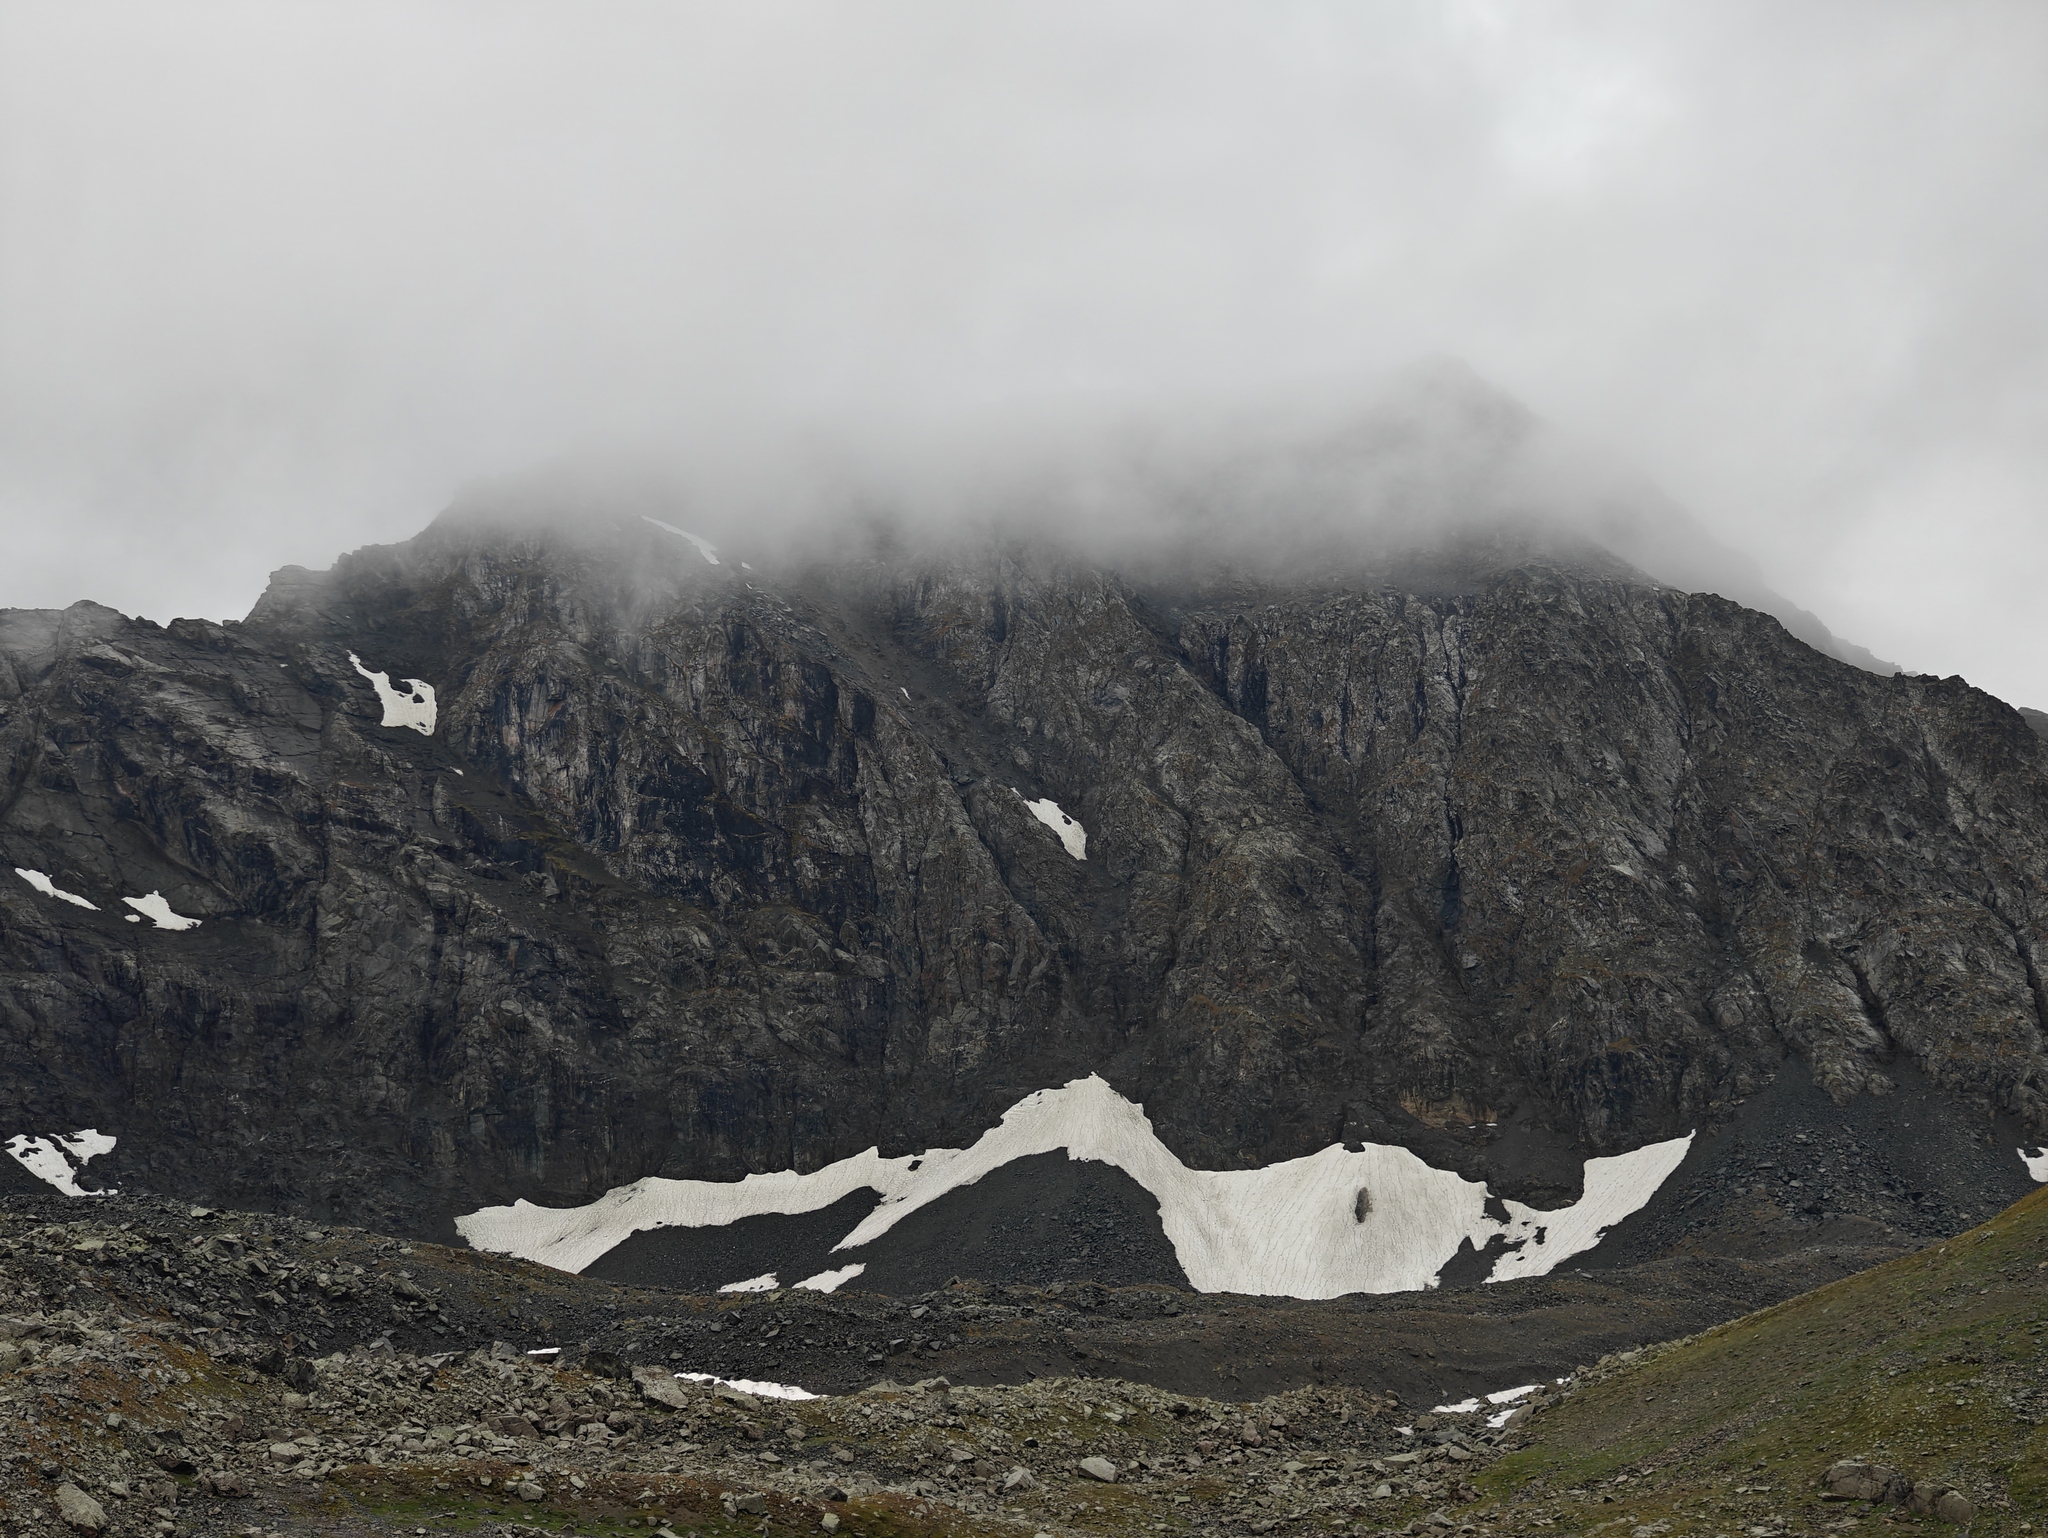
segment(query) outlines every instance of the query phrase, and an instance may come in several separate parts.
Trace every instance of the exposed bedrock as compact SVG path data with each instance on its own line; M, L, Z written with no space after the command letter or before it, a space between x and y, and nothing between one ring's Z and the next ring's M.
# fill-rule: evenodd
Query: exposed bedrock
M0 1137L101 1128L128 1179L197 1197L445 1235L450 1214L520 1197L569 1204L647 1174L710 1178L969 1142L1026 1093L1095 1072L1136 1102L1189 1166L1242 1169L1348 1141L1393 1142L1539 1206L1573 1199L1583 1159L1710 1126L1796 1056L1835 1100L1882 1093L1906 1069L1988 1135L2048 1135L2040 961L2048 855L2048 748L2013 709L1955 679L1875 676L1812 651L1760 613L1667 589L1604 561L1471 559L1420 578L1237 582L1114 572L1024 546L747 569L640 519L593 520L572 537L451 513L410 543L357 552L323 575L287 568L242 624L135 622L93 605L0 617ZM390 724L368 672L429 685L433 726ZM197 929L162 931L120 900L156 891ZM1050 800L1086 830L1083 860L1025 803ZM12 870L36 870L95 909L48 896Z

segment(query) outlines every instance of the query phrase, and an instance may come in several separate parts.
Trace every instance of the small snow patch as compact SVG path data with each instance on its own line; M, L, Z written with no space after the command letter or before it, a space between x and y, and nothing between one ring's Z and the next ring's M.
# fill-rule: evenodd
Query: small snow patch
M1479 1403L1478 1398L1469 1398L1455 1403L1433 1406L1432 1414L1467 1414L1477 1410Z
M15 873L44 895L93 911L99 911L96 905L81 896L57 888L51 878L43 872L17 867Z
M772 1382L752 1380L733 1380L702 1373L676 1373L678 1379L695 1383L721 1384L758 1397L791 1400L813 1400L822 1396L795 1386Z
M1068 853L1077 860L1085 860L1086 832L1081 824L1069 816L1050 798L1023 803L1030 814L1055 833Z
M529 1350L526 1354L530 1356L552 1356L560 1353L561 1347L555 1347L537 1348Z
M7 1152L34 1175L64 1194L77 1197L90 1197L117 1194L110 1190L87 1190L77 1184L78 1174L91 1159L115 1148L117 1139L93 1129L84 1129L73 1134L48 1137L14 1136L5 1146Z
M138 916L150 918L158 929L179 931L198 927L202 920L179 915L172 911L167 902L158 891L153 891L140 898L126 897L122 899L125 904L137 910Z
M779 1286L776 1273L770 1272L756 1277L724 1285L717 1290L723 1294L765 1292L774 1290Z
M391 727L409 727L430 736L436 726L437 708L434 689L422 680L415 678L406 680L406 689L393 688L387 673L372 671L363 664L357 655L351 652L348 657L356 672L371 682L377 693L383 710L382 726Z
M677 536L693 544L699 551L707 563L715 566L720 564L714 546L708 541L699 536L665 522L643 515L643 521Z
M834 1292L846 1282L863 1273L866 1268L864 1263L854 1263L840 1268L819 1273L795 1284L796 1288L827 1293Z
M2024 1147L2017 1150L2031 1177L2038 1183L2048 1183L2048 1145L2028 1149Z

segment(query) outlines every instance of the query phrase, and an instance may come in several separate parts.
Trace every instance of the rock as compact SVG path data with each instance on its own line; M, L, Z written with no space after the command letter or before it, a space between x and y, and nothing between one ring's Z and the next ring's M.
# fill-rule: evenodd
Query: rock
M99 1502L68 1481L59 1485L55 1493L55 1497L59 1515L66 1524L75 1529L86 1532L99 1532L106 1524L106 1514Z
M543 1499L546 1493L544 1486L536 1479L527 1477L507 1487L510 1493L529 1503L536 1503Z
M1910 1483L1895 1469L1858 1460L1842 1460L1829 1467L1823 1476L1824 1499L1874 1502L1904 1498L1910 1489Z
M826 1512L821 1515L819 1524L822 1530L829 1532L836 1531L840 1524L840 1518L836 1513Z
M122 890L123 861L180 874L171 898L239 937L232 948L153 935L179 982L131 961L138 932L41 897L3 871L0 977L36 980L0 1010L0 1054L39 1065L9 1114L52 1127L78 1103L121 1104L125 1145L151 1148L159 1190L215 1187L226 1122L283 1125L314 1103L338 1134L274 1151L247 1199L276 1208L318 1188L363 1220L418 1231L535 1185L557 1149L578 1149L576 1187L593 1194L654 1169L710 1179L787 1168L874 1139L921 1148L1029 1071L1047 1084L1103 1066L1076 1000L1117 998L1159 1134L1193 1167L1262 1165L1311 1153L1370 1081L1369 1121L1411 1099L1530 1085L1561 1133L1608 1153L1672 1131L1693 1102L1778 1066L1773 1020L1799 1020L1794 1049L1830 1094L1879 1087L1868 1018L1923 1022L1894 1043L1902 1064L1946 1083L1951 1052L1980 1067L1970 1095L2039 1118L2036 1016L2024 960L1994 916L2029 910L2023 875L2048 859L2043 749L2014 712L1956 679L1872 676L1799 645L1774 621L1715 596L1674 593L1598 557L1460 555L1415 583L1392 571L1265 582L1140 578L1027 543L846 561L835 587L672 565L639 519L598 514L545 530L468 505L407 544L356 552L327 574L281 573L244 623L156 625L85 605L0 625L0 755L17 785L0 816L12 860L60 850L82 889ZM440 1104L454 1040L501 1055L444 1155L418 1163L394 1104ZM1014 751L1041 792L1080 807L1116 875L1100 892L1010 793ZM443 681L443 714L431 737L386 727L349 651L371 667ZM742 1048L761 1019L794 1019L863 1048L854 1058ZM1493 1045L1499 1024L1566 988L1573 1029L1530 1036L1510 1069ZM161 1019L155 1047L119 1055L75 1021ZM1856 972L1845 956L1895 934L1898 954L1945 961ZM349 1030L377 1075L334 1075L324 1046ZM553 1106L541 1146L513 1133L538 1083ZM914 713L882 680L916 674L947 706ZM1802 864L1821 850L1797 902L1756 874ZM1636 850L1583 881L1561 850ZM1627 1036L1633 1082L1617 1095L1605 1043ZM204 1034L219 1048L171 1067L164 1044ZM1644 1021L1634 978L1655 974L1669 1004ZM1257 894L1244 923L1213 921L1227 891ZM1613 966L1566 981L1559 958L1594 953ZM831 1106L795 1133L776 1106ZM864 660L825 637L845 626L867 637ZM1961 966L1983 983L1955 997L1939 981ZM547 1016L547 1032L506 1032L500 1020ZM1288 1032L1195 1022L1285 1019ZM682 1105L730 1105L731 1115L676 1118ZM450 998L418 983L463 976Z
M1081 1472L1096 1480L1108 1483L1116 1481L1118 1474L1117 1466L1105 1457L1094 1455L1078 1461L1077 1467Z
M1932 1513L1938 1520L1955 1525L1966 1525L1975 1518L1974 1504L1959 1492L1952 1489L1944 1492L1933 1503Z
M753 1410L758 1410L761 1406L761 1401L758 1397L738 1389L729 1384L721 1383L713 1388L714 1397L732 1402Z
M1021 1465L1016 1465L1009 1469L1001 1481L1001 1489L1005 1492L1029 1491L1038 1487L1038 1483L1029 1469Z
M658 1367L640 1366L632 1369L632 1378L643 1397L652 1402L678 1409L687 1409L692 1401L689 1393L670 1370Z
M242 1475L227 1471L216 1470L201 1475L197 1484L202 1491L221 1498L246 1498L252 1493L249 1483Z
M768 1508L767 1495L760 1493L728 1494L724 1501L729 1515L745 1514L750 1515L766 1515Z
M542 1435L532 1420L523 1415L515 1414L496 1414L486 1418L483 1423L489 1429L501 1436L522 1440L537 1440Z

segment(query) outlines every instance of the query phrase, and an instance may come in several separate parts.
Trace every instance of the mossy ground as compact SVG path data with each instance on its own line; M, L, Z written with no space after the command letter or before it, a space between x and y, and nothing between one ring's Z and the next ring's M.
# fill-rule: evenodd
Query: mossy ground
M1668 1521L1668 1534L1842 1529L1848 1522L1940 1525L1893 1509L1820 1502L1822 1473L1838 1459L1861 1456L1962 1491L1978 1508L1972 1532L1987 1537L2038 1532L2048 1514L2048 1360L2043 1357L2044 1316L2048 1316L2048 1187L1960 1237L1589 1375L1566 1400L1531 1423L1531 1444L1497 1463L1476 1481L1488 1497L1537 1524L1579 1532Z

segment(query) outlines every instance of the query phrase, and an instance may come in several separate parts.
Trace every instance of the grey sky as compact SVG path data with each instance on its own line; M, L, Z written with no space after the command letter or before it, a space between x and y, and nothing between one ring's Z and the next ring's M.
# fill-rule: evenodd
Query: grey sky
M450 4L48 4L0 3L0 605L59 605L87 595L154 618L245 613L270 568L416 532L461 483L568 452L654 441L739 462L793 430L904 436L1039 412L1074 417L1351 385L1418 356L1456 354L1547 417L1635 462L1839 632L1916 670L1959 673L2018 702L2048 705L2048 631L2036 608L2048 558L2048 5L2018 3L1546 3L1162 3Z

